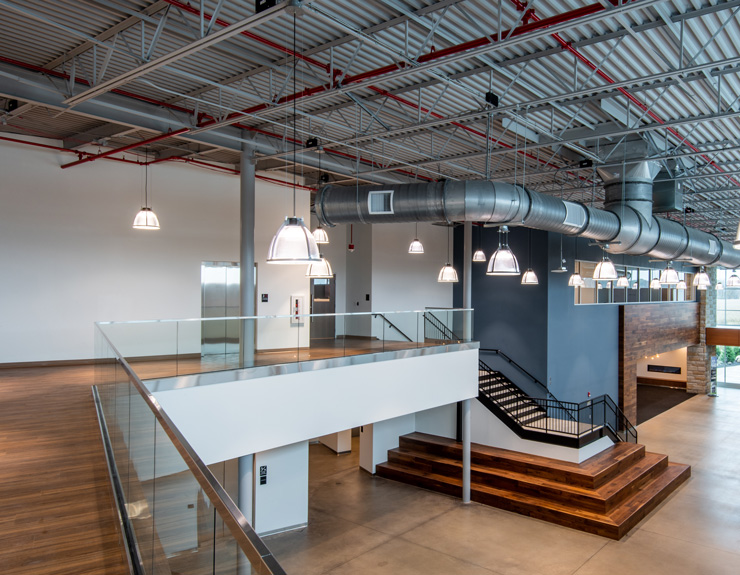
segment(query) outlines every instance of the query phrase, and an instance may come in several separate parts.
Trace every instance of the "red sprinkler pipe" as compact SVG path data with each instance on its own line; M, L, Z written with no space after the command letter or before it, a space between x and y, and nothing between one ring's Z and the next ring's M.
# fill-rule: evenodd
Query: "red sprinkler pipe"
M102 153L84 158L67 164L63 164L60 168L64 169L102 158L104 158L117 153L121 153L129 150L135 148L162 140L167 138L176 136L190 131L189 128L183 128L173 132L169 132L141 141L118 148L112 149Z
M569 52L593 71L601 78L610 84L614 84L616 81L587 58L575 49L558 34L555 33L551 35L560 45L565 50ZM643 111L651 118L660 124L664 124L666 122L661 118L646 105L623 87L617 87L618 91ZM529 19L530 18L535 22L542 22L534 12L534 9L528 9L526 3L519 0L511 0L518 10L522 11L527 10ZM679 133L676 129L669 127L666 130L681 140L680 141L684 143L693 151L698 152L699 150ZM723 174L724 170L705 154L699 155L719 172ZM740 185L736 179L730 176L726 177L736 185ZM614 0L610 3L615 4Z
M605 10L604 6L598 3L594 3L571 11L548 18L525 24L515 29L488 36L425 54L417 60L421 63L434 61L444 57L461 53L471 49L495 43L501 37L513 37L592 14ZM411 68L411 65L403 61L402 61L352 76L345 77L342 81L342 85L348 85L396 71L400 69ZM282 104L331 90L336 86L336 79L341 76L341 71L335 71L335 76L329 83L305 89L297 93L284 96L275 103ZM228 115L227 120L235 119L245 114L253 114L269 108L273 104L263 103ZM214 124L217 120L210 120L199 125L199 127L205 127ZM325 65L319 65L325 69Z

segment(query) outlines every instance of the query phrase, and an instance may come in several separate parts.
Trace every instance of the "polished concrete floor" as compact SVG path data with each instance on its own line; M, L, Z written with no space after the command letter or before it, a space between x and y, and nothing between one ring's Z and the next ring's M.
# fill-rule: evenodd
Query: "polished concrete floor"
M720 389L718 399L699 395L638 426L640 441L652 451L668 454L673 461L692 464L692 478L619 542L476 504L463 505L459 500L375 477L359 470L357 444L352 454L336 456L320 444L311 445L309 523L306 529L268 537L266 542L288 573L341 575L410 574L591 575L657 575L737 575L740 571L740 389Z

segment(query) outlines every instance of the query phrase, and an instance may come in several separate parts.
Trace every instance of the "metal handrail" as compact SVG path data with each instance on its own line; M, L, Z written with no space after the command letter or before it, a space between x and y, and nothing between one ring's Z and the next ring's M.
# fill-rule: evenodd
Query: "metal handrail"
M451 330L437 317L429 311L425 311L423 315L425 321L431 325L435 329L440 332L445 340L455 340L459 341L463 340L460 338Z
M399 328L389 320L385 316L383 313L374 313L373 316L377 318L377 317L381 317L390 327L394 329L405 338L409 343L414 341Z
M106 334L98 330L114 354L116 360L127 375L129 380L152 412L175 447L227 526L237 544L252 565L257 567L257 572L274 575L286 575L285 571L224 489L206 465L200 458L163 409L157 400L150 392L112 343Z
M520 365L499 349L487 349L485 348L478 351L494 353L502 357L517 368L528 377L536 384L545 391L547 399L559 401L550 391L545 384L541 382L535 377ZM480 359L481 363L483 363Z
M538 405L545 414L544 426L529 426L520 415L521 409L513 410L499 401L495 397L481 389L482 394L510 417L520 427L549 434L556 433L560 435L578 438L588 435L602 428L614 435L617 441L636 442L638 438L636 430L609 395L605 394L580 403L560 401L556 399L530 397L500 372L493 370L479 359L479 365L487 373L479 378L479 383L484 384L498 374L504 378L506 382L522 393L520 399L524 405ZM598 413L600 408L603 415L603 423L596 424L594 415ZM607 408L613 417L614 426L607 416Z

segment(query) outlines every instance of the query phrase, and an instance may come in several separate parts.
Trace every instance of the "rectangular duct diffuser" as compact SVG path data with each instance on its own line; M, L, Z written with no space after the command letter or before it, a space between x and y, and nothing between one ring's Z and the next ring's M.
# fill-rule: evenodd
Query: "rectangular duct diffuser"
M668 180L662 181L657 179L653 185L653 204L652 213L681 212L683 209L683 192L682 183Z

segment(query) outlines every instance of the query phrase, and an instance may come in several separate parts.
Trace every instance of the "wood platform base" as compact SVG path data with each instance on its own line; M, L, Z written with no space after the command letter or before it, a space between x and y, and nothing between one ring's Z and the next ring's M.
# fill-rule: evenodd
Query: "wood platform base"
M690 466L669 462L666 455L647 453L641 444L619 443L580 464L576 464L477 444L473 444L471 455L471 497L474 501L614 539L620 539L690 476ZM376 475L454 496L461 496L462 462L462 444L450 439L421 433L413 433L400 437L400 447L388 451L388 461L376 467Z

